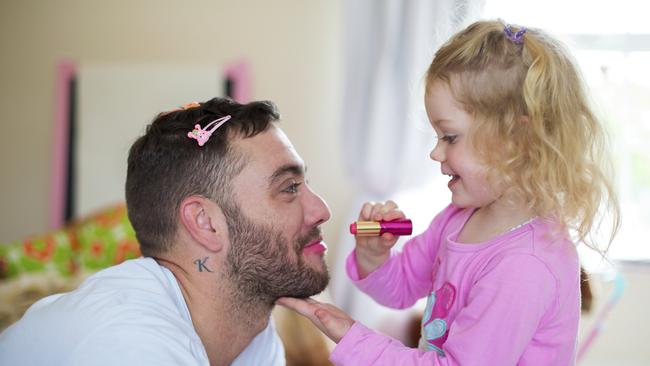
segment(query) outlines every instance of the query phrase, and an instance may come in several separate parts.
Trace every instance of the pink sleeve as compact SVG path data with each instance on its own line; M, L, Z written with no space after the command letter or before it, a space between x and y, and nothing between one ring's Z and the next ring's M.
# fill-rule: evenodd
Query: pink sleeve
M502 259L491 268L486 269L470 291L468 302L450 326L449 335L442 348L446 356L441 356L434 351L426 352L406 347L397 341L374 332L360 324L355 324L336 346L330 358L336 365L414 365L510 365L516 365L533 336L545 313L557 303L556 280L543 262L531 255L512 255Z
M330 361L338 366L362 366L371 365L375 366L390 365L449 365L436 352L422 352L417 349L409 348L398 341L386 336L376 333L359 323L355 323L345 336L339 342L330 356Z
M403 250L399 253L393 253L386 263L362 280L359 275L355 251L351 252L346 261L346 270L349 277L359 289L370 296L377 302L388 307L400 309L410 307L418 300L428 295L431 290L432 282L432 271L441 241L440 236L450 216L457 211L453 206L449 206L434 218L427 230L423 233L414 237L405 243Z

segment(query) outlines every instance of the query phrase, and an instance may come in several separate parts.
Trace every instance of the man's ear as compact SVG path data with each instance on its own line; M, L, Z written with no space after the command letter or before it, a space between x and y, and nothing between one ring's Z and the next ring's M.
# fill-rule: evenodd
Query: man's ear
M179 209L179 214L181 223L192 238L208 250L212 252L220 251L223 245L223 233L221 232L225 226L224 220L220 210L216 204L207 198L200 196L189 196L182 200Z

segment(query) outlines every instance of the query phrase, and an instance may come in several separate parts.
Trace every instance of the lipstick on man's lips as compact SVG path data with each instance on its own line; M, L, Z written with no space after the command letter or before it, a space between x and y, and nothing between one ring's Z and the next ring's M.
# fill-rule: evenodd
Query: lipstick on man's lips
M322 240L319 240L312 242L303 248L303 252L304 254L317 253L323 253L327 250L327 246Z
M399 219L401 220L385 221L358 221L350 224L350 233L357 236L366 237L379 236L387 232L397 236L410 235L412 234L412 223L410 219Z

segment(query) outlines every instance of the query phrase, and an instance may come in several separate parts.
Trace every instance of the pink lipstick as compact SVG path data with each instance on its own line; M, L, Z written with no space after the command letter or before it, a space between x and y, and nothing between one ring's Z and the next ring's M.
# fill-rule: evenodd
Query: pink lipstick
M309 244L303 248L303 253L306 254L315 253L319 253L317 254L323 253L327 250L327 246L322 240L318 240Z
M350 233L354 235L362 237L379 236L387 232L397 236L410 235L412 234L412 223L410 219L399 219L401 220L385 221L358 221L350 224Z

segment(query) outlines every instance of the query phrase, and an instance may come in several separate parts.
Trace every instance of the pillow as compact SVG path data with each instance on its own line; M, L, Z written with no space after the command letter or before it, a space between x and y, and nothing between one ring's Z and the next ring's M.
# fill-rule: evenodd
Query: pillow
M139 245L135 237L135 233L128 219L125 203L121 203L115 206L109 207L98 213L60 229L39 236L5 244L0 244L0 279L5 279L17 277L23 274L33 274L37 273L61 275L67 277L75 274L79 271L86 272L93 272L120 263L125 260L140 257Z
M122 204L105 210L98 214L77 224L74 231L78 247L78 260L81 270L88 271L94 271L118 264L128 259L136 258L141 255L139 245L135 237L135 232L128 219L126 206Z
M68 229L62 229L43 235L31 238L21 241L12 242L4 245L0 244L0 279L10 278L18 276L25 273L54 273L65 276L69 276L76 272L77 266L74 241L70 232Z

